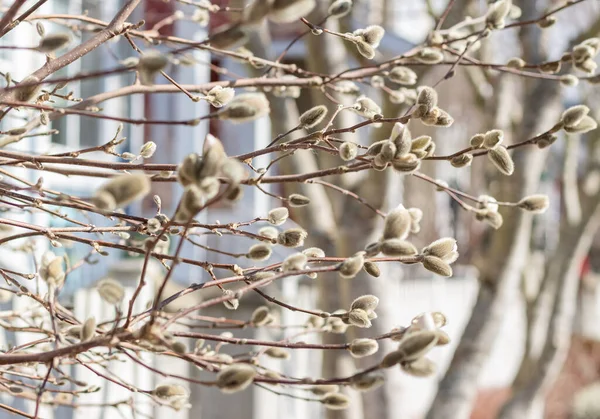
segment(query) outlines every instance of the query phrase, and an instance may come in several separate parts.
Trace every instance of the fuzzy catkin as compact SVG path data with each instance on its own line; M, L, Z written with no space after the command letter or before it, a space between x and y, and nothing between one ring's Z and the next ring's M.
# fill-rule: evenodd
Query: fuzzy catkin
M304 112L300 117L300 126L306 129L309 129L314 127L321 123L327 114L328 112L327 107L323 105L318 105Z
M508 176L513 174L514 170L514 163L506 147L502 146L497 147L492 149L488 151L488 158L501 173Z

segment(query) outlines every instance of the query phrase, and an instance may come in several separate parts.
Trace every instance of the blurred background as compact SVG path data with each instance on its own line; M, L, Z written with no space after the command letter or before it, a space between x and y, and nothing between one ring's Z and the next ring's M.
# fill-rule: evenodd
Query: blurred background
M514 151L515 175L504 177L484 158L475 159L471 167L457 170L446 161L425 161L420 171L472 195L492 195L500 201L514 201L537 192L547 194L552 204L546 214L533 216L514 208L501 208L505 224L497 231L461 209L449 196L419 179L389 171L352 174L324 179L357 194L384 212L401 203L424 210L420 233L410 238L419 248L442 236L456 237L461 255L450 279L438 277L419 267L383 265L381 278L359 277L350 282L323 275L319 279L289 278L268 288L270 295L305 308L332 310L345 307L358 295L375 294L381 299L373 328L344 335L302 336L305 341L345 342L357 336L373 336L409 323L414 316L424 311L441 311L447 316L452 344L435 349L430 356L439 366L435 377L410 377L396 368L386 370L386 385L368 394L348 390L353 406L344 412L325 412L320 405L276 395L255 386L242 393L225 396L215 389L190 386L192 409L175 412L140 401L138 406L148 417L177 419L282 418L475 418L600 418L600 249L597 232L600 222L600 133L594 131L582 136L561 134L550 148L523 147ZM452 127L438 129L411 122L412 136L431 135L437 146L436 154L450 154L468 146L470 136L496 127L505 131L505 143L521 141L553 127L564 108L584 102L599 119L599 87L584 81L569 88L533 69L541 77L525 77L480 65L460 65L452 78L438 85L440 105L456 119ZM240 125L217 121L194 126L125 125L122 151L136 152L146 140L159 145L151 163L178 163L190 152L199 152L207 132L220 138L230 156L264 148L276 135L297 125L298 115L318 103L336 107L318 90L305 90L296 99L276 91L267 92L271 100L271 117ZM352 198L319 184L264 185L267 192L280 196L299 191L313 199L307 208L293 208L286 228L296 223L309 231L308 244L323 248L330 256L350 256L377 237L382 219ZM534 24L493 32L470 57L487 64L504 64L513 56L535 65L557 59L583 40L600 35L600 2L587 0L556 14L557 22L545 30ZM326 26L345 33L377 23L387 29L375 62L395 57L426 41L449 1L445 0L354 0L353 13ZM122 282L132 294L141 270L141 258L111 250L108 260L73 271L59 299L83 318L94 314L99 322L115 315L112 309L102 304L92 286L107 275ZM117 0L49 0L25 23L0 40L0 45L36 45L35 16L45 16L46 33L69 25L85 39L91 35L80 22L67 16L84 14L108 22L124 2ZM188 1L144 0L129 21L145 20L147 29L180 11L173 23L160 27L159 33L198 41L237 18L233 13L213 13L207 22ZM118 129L114 121L71 116L50 122L59 134L29 138L6 148L39 153L69 151L106 143ZM295 43L281 61L326 74L372 64L356 53L355 47L332 36L310 36ZM211 112L208 103L193 103L182 94L127 95L99 105L112 114L161 119L189 119ZM174 60L167 72L182 85L263 75L265 70L225 55L195 49L187 54L192 66ZM273 368L292 376L343 376L369 364L395 348L389 341L369 361L355 360L347 354L297 350L288 361L267 360ZM198 217L199 222L247 221L282 203L257 189L248 187L238 205L212 207ZM255 56L275 59L305 27L301 22L283 25L265 23L253 32L245 48ZM123 39L111 42L67 67L55 76L70 76L82 71L114 68L134 52ZM240 237L198 236L199 246L184 248L183 257L231 263L231 256L206 251L206 246L244 254L252 243ZM361 92L379 103L388 118L404 114L409 106L401 86L388 82L384 88L373 88L366 79L358 82ZM274 166L272 173L299 173L341 164L337 156L298 152ZM28 51L0 50L0 70L20 80L43 64L43 58ZM133 83L130 73L69 83L76 97L85 98ZM87 197L102 181L43 173L47 187ZM488 8L486 0L455 0L443 28L448 28L469 16L481 16ZM42 418L115 418L115 410L92 408L69 409L44 407ZM149 388L163 380L137 365L115 361L113 368L124 379ZM211 280L203 269L178 265L166 296L191 284ZM221 329L210 333L232 332L236 337L283 339L297 333L298 329ZM514 0L523 13L519 20L537 19L565 1ZM177 184L155 182L153 192L162 198L164 214L172 214L182 190ZM263 301L250 295L235 313L219 307L201 314L245 320ZM448 71L450 64L409 66L418 74L418 85L433 85ZM368 144L389 137L390 125L340 135L341 139ZM184 362L156 356L148 360L162 369L197 378L202 373ZM32 266L32 256L0 248L0 264ZM113 401L127 397L111 383L85 401ZM61 220L38 214L20 214L22 220L40 225L61 226ZM306 314L280 311L280 323L301 326L308 320ZM169 307L173 311L213 296L209 291L190 295ZM152 216L156 209L150 198L129 207L127 212ZM3 346L32 340L31 335L1 331ZM308 21L316 23L326 16L329 0L319 0ZM57 250L77 261L89 251L77 245ZM73 369L77 379L93 384L102 382L87 370ZM343 112L336 124L344 128L360 121L354 114ZM22 124L22 120L12 116L1 121L2 131ZM243 7L244 0L211 0L220 6ZM26 409L25 403L2 393L2 402ZM3 302L2 310L18 309L22 298ZM154 296L150 287L138 301L142 309ZM271 161L266 156L253 159L253 167L264 167ZM356 97L337 94L338 101L351 105ZM159 281L165 273L157 262L152 275ZM39 173L22 170L21 174L35 182ZM48 247L41 240L34 251L38 257ZM276 248L273 261L286 257L285 250ZM580 74L565 64L559 74ZM174 47L167 42L152 48L166 51ZM220 351L235 354L238 349L225 346ZM136 417L123 409L121 417Z

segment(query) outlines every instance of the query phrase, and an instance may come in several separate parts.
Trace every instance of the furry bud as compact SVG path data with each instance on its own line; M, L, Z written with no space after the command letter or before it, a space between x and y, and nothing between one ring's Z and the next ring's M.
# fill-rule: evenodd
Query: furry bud
M545 212L549 205L549 198L545 195L532 195L522 199L518 202L517 207L526 211L534 213L541 213Z
M474 134L476 135L472 136L469 142L471 147L476 148L480 148L484 145L485 135L483 134Z
M235 95L235 89L218 85L209 90L206 96L206 100L213 106L217 108L221 108L227 104L233 99Z
M434 362L424 357L422 357L412 362L402 364L402 370L411 375L417 377L425 377L433 375L436 371L436 366Z
M230 298L235 296L235 292L231 290L224 290L222 295L230 299L223 301L223 304L227 309L232 310L236 310L239 306L239 299L237 298Z
M395 83L403 85L414 85L417 81L417 77L416 73L412 70L406 67L400 66L396 66L389 72L388 77L389 80Z
M328 14L333 18L340 18L349 14L352 9L352 0L335 0L330 6L328 10Z
M434 256L424 256L422 263L425 268L430 271L441 276L448 277L452 276L452 269L448 263L444 262L441 258Z
M383 233L383 239L387 239L398 238L402 239L406 238L410 230L411 218L409 213L403 205L400 205L393 210L389 212L385 219Z
M314 127L321 123L327 114L328 112L327 107L323 105L319 105L310 109L303 113L300 117L300 124L302 128L309 129Z
M350 400L346 395L339 393L328 393L320 400L323 405L328 409L333 410L341 410L345 409L349 407Z
M347 319L349 324L353 325L360 328L368 328L372 325L368 314L365 310L361 309L353 309L348 313L348 317Z
M298 247L303 245L305 240L308 235L306 231L300 228L292 228L280 233L277 238L277 242L282 245L286 247Z
M430 112L433 108L437 106L438 98L437 92L432 88L424 85L421 89L417 98L417 105L423 105L426 109L425 113Z
M361 391L368 391L373 390L383 385L385 381L383 375L376 373L371 373L367 374L361 374L351 379L350 386L356 390Z
M437 240L431 243L430 245L423 249L423 254L434 256L441 258L447 255L451 252L456 251L457 247L456 239L450 237L446 237Z
M343 143L342 143L339 148L339 154L342 159L342 160L347 161L353 160L357 156L358 152L358 147L355 143L347 141Z
M321 385L316 385L309 388L308 390L312 393L319 396L324 395L330 393L336 393L340 390L338 385L328 384L323 384Z
M508 176L513 174L514 170L514 163L506 147L502 146L499 146L495 148L488 151L488 159L492 162L501 173Z
M125 294L124 288L120 282L110 278L106 278L99 281L96 287L99 294L102 299L109 304L114 305L119 305L124 298Z
M40 79L35 76L28 76L21 81L17 86L15 90L15 100L22 102L28 102L36 98L37 94L41 88L41 84L31 85L34 83L39 83Z
M291 194L288 198L288 203L289 201L291 207L302 207L310 204L310 199L307 197L303 195L299 194Z
M573 126L565 126L564 128L565 132L570 133L577 133L581 134L597 129L597 122L590 116L586 115L577 125Z
M95 194L92 200L94 204L101 209L111 211L141 198L150 192L150 182L148 178L145 174L135 174L133 175L121 175L114 178L100 187L100 188Z
M423 356L436 345L438 336L435 330L422 330L406 334L399 344L398 351L404 352L403 362L409 362L414 361Z
M206 201L205 197L201 189L194 184L190 184L185 189L178 208L174 218L175 222L187 222L197 215L204 205Z
M502 143L504 136L503 130L495 129L490 131L489 131L484 134L483 147L487 149L495 149L498 145Z
M188 396L188 391L183 386L167 384L163 384L156 387L152 392L152 394L161 399L165 400L169 400L175 398L184 398Z
M512 4L512 0L499 0L492 4L491 4L486 15L486 24L489 28L496 29L502 29L505 25L505 19L508 15L510 11Z
M381 241L381 251L384 255L389 256L397 257L404 256L409 256L416 255L418 252L415 246L409 242L401 239L389 239Z
M579 124L583 119L588 114L590 110L587 106L583 105L576 105L565 110L562 114L560 119L564 126L569 127L573 127Z
M37 50L44 53L49 53L61 49L66 46L71 42L71 35L68 33L54 33L43 37L40 41Z
M381 271L377 264L374 262L366 261L363 267L363 268L369 275L374 277L378 277L381 275Z
M421 49L415 57L418 61L424 64L437 64L443 61L444 57L443 53L436 49L428 47Z
M217 375L217 386L225 393L233 393L244 390L246 388L252 383L256 374L256 370L251 366L247 364L236 364L223 368Z
M377 352L379 348L378 342L376 340L364 338L360 338L358 339L354 339L350 344L348 348L352 357L356 358L360 358L364 357L369 356Z
M230 120L235 123L239 123L252 121L269 114L270 112L270 105L266 96L262 93L245 93L235 97L229 103L218 115L220 119Z
M352 302L351 306L351 310L356 309L361 309L365 311L374 311L377 307L379 302L379 298L373 295L364 295L357 298Z
M282 224L287 220L289 216L289 212L287 208L283 207L279 207L269 211L268 216L268 222L273 225L277 226Z
M151 158L154 154L157 148L156 144L152 141L149 141L144 144L140 149L140 155L144 158Z
M87 319L81 328L81 333L79 336L82 342L85 342L93 338L96 333L96 318L92 316Z
M306 249L302 251L303 254L310 258L321 258L325 257L325 253L322 249L314 247L312 247Z
M456 156L450 160L451 165L454 167L459 168L466 167L470 166L473 160L473 156L471 154L465 153L457 156Z
M166 55L157 51L147 51L140 57L137 67L139 73L140 81L143 85L153 85L155 76L166 67L169 62Z
M290 358L291 356L289 352L282 348L276 347L270 347L263 353L266 355L271 358L278 359L286 360Z
M281 265L283 272L288 272L292 271L303 270L308 260L307 256L301 253L297 253L289 256L283 261Z
M272 250L270 246L266 244L261 243L251 246L246 256L248 258L252 260L263 261L268 259L272 255Z
M252 314L250 322L256 326L262 326L272 322L273 318L270 312L270 309L266 306L261 306L254 310Z
M520 69L526 66L526 63L522 58L518 57L514 57L510 59L509 59L507 63L506 64L507 67L516 69Z
M364 257L363 253L359 253L343 261L339 268L339 273L342 277L347 278L351 278L356 276L360 272L363 267L364 263Z

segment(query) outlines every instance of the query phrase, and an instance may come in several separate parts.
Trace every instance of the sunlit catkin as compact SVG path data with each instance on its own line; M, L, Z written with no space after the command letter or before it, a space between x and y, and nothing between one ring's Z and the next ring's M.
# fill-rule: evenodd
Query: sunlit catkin
M408 67L400 66L396 66L390 71L388 75L388 79L393 82L402 85L414 85L417 81L417 76L415 72Z
M355 143L347 141L343 143L342 143L339 148L339 154L342 159L342 160L347 161L353 160L358 154L358 147Z
M308 235L306 231L300 228L292 228L282 232L278 235L277 240L278 244L282 245L286 247L298 247L303 245L305 240Z
M235 96L224 109L218 113L218 117L221 119L229 120L235 123L239 123L252 121L269 114L270 112L270 105L266 96L262 93L246 93Z
M385 218L383 233L383 239L389 239L398 238L402 239L406 238L409 232L411 222L411 218L409 213L403 205L400 205L389 212Z
M508 176L513 174L514 170L514 163L506 147L502 146L499 146L495 148L488 151L488 158L501 173Z
M269 245L262 243L251 246L246 256L248 258L252 260L261 261L267 260L272 254L272 250Z
M352 357L356 358L360 358L364 357L369 356L377 352L379 348L378 342L376 340L365 338L359 338L353 340L350 344L348 348Z
M430 245L423 249L423 254L434 256L441 258L445 257L448 254L457 250L457 246L456 239L450 237L446 237L437 240L431 243Z
M403 362L411 362L423 356L436 345L438 336L434 330L422 330L410 333L409 333L399 342L398 350L403 352L404 354Z
M94 316L90 317L86 320L81 328L80 339L82 341L87 341L93 338L95 334L96 325L96 321Z
M351 304L351 310L356 309L361 309L367 311L371 311L376 309L379 303L379 298L373 295L364 295L355 299Z
M249 364L236 364L223 368L217 375L216 382L217 380L217 386L225 393L233 393L241 391L248 387L253 381L256 375L256 369Z
M364 253L360 252L355 255L347 259L343 262L341 264L338 271L341 276L345 278L352 278L356 276L362 269L364 264Z
M310 258L321 258L325 257L325 252L321 249L316 247L312 247L306 249L302 251L303 254Z
M580 123L586 115L588 115L590 110L587 106L583 105L577 105L569 108L564 111L561 116L561 121L565 127L573 127Z
M193 184L189 184L185 189L182 196L176 213L173 219L177 222L186 222L196 216L203 207L206 201L205 197L201 189L197 186Z
M269 13L269 19L277 23L287 23L295 21L309 14L316 6L316 0L274 0Z
M169 61L166 55L158 51L146 51L139 60L137 67L141 84L146 85L153 85L156 75L168 65Z
M378 265L374 262L366 261L363 267L363 268L370 276L378 278L381 275L381 271Z
M99 209L111 211L124 206L143 197L149 193L151 184L148 177L144 174L134 174L132 175L125 175L117 176L107 183L101 186L94 195L92 201Z
M432 88L428 86L423 86L420 91L417 100L417 105L421 105L425 107L425 114L429 112L436 106L437 106L438 98L437 92Z
M484 134L483 147L489 150L494 149L500 144L501 144L504 138L504 134L502 130L496 129L488 131Z
M210 90L206 95L206 100L213 106L217 108L221 108L227 104L232 100L235 95L234 89L229 87L224 87L220 85L217 85Z
M539 194L535 195L528 196L522 199L517 203L517 207L526 211L534 213L542 213L546 211L549 205L549 200L548 196Z
M288 201L291 207L302 207L310 204L310 199L307 197L303 195L299 194L292 194L288 197Z
M369 328L372 324L368 314L365 310L356 308L358 309L352 309L348 314L348 322L353 325L360 328Z
M326 115L328 111L326 106L322 105L318 105L304 112L300 117L300 127L307 129L313 128L322 122Z
M289 256L283 261L281 267L284 272L296 271L304 269L308 260L307 256L301 253L297 253Z
M345 395L341 393L328 393L320 400L323 405L328 409L333 410L341 410L345 409L349 407L350 399Z
M125 294L125 290L121 283L113 279L109 278L106 278L99 281L97 285L97 289L98 293L103 300L109 304L116 305L121 303L124 298Z
M267 217L268 222L273 225L277 226L282 224L288 219L289 215L289 210L284 207L280 207L270 210Z
M441 276L448 277L452 276L452 269L448 263L444 262L441 258L434 256L424 256L422 263L425 268L430 271L436 274Z
M382 241L380 250L384 255L389 256L396 257L416 255L418 252L415 246L411 243L405 240L399 239L388 239Z
M353 389L360 391L371 391L376 389L384 384L385 380L381 373L369 373L367 374L361 374L352 378L350 384Z

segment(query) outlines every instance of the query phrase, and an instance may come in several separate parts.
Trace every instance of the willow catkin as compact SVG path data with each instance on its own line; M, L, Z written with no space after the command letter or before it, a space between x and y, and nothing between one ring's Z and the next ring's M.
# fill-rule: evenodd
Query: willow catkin
M417 98L417 105L423 105L425 108L425 113L430 112L433 108L437 106L438 98L437 92L432 88L428 86L423 86L420 90L419 94Z
M248 41L248 34L241 25L235 24L231 25L225 25L218 27L214 34L210 35L209 42L211 46L217 49L225 49L241 47L243 45Z
M289 215L289 210L284 207L280 207L273 209L268 213L267 218L268 222L273 225L277 226L282 224L288 219Z
M514 163L506 147L500 145L493 149L489 150L488 154L488 158L501 173L508 176L513 174L514 170Z
M422 150L424 149L431 143L432 139L431 137L426 135L422 135L412 140L411 144L411 148L410 150L411 152L415 150Z
M379 303L379 298L373 295L364 295L355 299L351 304L351 310L356 309L361 309L366 311L375 310Z
M483 139L483 144L482 142L483 147L489 150L491 149L495 149L498 145L502 143L504 138L504 134L502 130L496 129L488 131L484 134Z
M352 309L348 314L348 322L353 325L360 328L369 328L372 324L368 314L365 310L356 308L358 309Z
M218 85L212 88L206 95L205 99L213 106L217 108L221 108L230 102L234 98L235 94L235 90L229 87L225 87Z
M339 148L339 154L343 161L348 161L352 160L356 158L358 154L358 145L352 142L347 141L343 143L342 143Z
M98 293L103 300L108 303L114 305L120 304L123 300L125 295L125 290L121 283L111 278L105 278L100 280L96 286Z
M245 25L256 25L261 23L263 19L267 16L272 6L273 0L254 0L243 10L242 20Z
M486 19L486 24L489 28L496 29L502 29L505 25L505 19L508 15L510 11L512 4L512 0L499 0L494 3L490 5L485 17Z
M475 134L470 138L469 143L471 147L475 148L479 148L483 147L484 142L485 138L485 134Z
M184 387L179 385L169 384L163 384L157 386L152 392L152 394L161 399L167 400L178 397L188 397L188 390Z
M157 146L153 141L147 141L140 149L140 156L146 159L151 158L154 154L156 152Z
M15 90L15 100L22 102L29 102L36 98L38 93L41 88L41 84L34 84L40 82L39 78L35 76L26 76L17 86Z
M277 238L277 236L279 232L276 228L268 226L269 227L264 227L259 230L258 233L259 235L267 238L272 240Z
M327 107L323 105L318 105L304 112L300 117L300 126L305 129L309 129L314 127L321 123L327 114L328 112Z
M321 249L316 247L312 247L306 249L302 251L303 254L310 258L321 258L325 257L325 252Z
M430 271L436 274L441 276L448 277L452 276L452 269L448 263L444 262L441 258L435 256L431 256L427 255L429 256L424 256L422 263L425 268Z
M218 373L216 379L218 388L219 387L223 393L233 393L241 391L248 387L253 381L257 373L256 372L255 368L247 364L235 364L224 368Z
M278 244L282 245L286 247L298 247L303 245L305 240L308 235L306 231L301 228L292 228L282 232L278 235L277 240Z
M374 354L378 351L379 347L378 343L376 340L365 338L359 338L353 340L350 344L348 348L352 357L356 358L360 358L368 356Z
M328 393L320 400L323 405L328 409L333 410L341 410L345 409L349 407L350 400L346 395L339 393Z
M369 45L374 48L378 47L385 34L384 28L378 25L371 25L363 29L354 30L353 34L361 39L365 43Z
M456 156L450 160L451 165L454 167L459 168L466 167L470 166L473 160L473 155L471 154L465 153L457 156Z
M417 377L425 377L433 375L436 372L437 368L435 363L427 358L423 357L409 363L405 363L401 365L402 370L411 375Z
M502 226L503 222L503 218L499 212L485 210L483 216L483 221L484 221L488 224L495 229L499 229Z
M405 240L399 239L388 239L381 242L381 251L384 255L389 256L395 257L416 255L418 252L415 246L411 243Z
M286 350L282 348L278 347L270 347L263 353L266 355L271 358L285 360L291 358L291 354Z
M403 205L398 205L396 208L389 212L385 218L383 232L383 239L391 239L398 238L403 239L407 237L410 228L411 218L410 214Z
M565 74L567 75L561 75L559 79L559 82L564 86L569 87L573 87L578 85L579 83L579 78L575 76L570 74Z
M233 98L225 108L217 114L220 119L230 120L235 123L239 123L252 121L269 114L270 112L270 105L266 96L262 93L244 93Z
M560 119L563 124L567 127L571 127L575 126L581 122L584 117L588 115L590 110L587 106L583 105L577 105L569 108L563 112Z
M168 65L169 61L166 55L158 51L147 51L140 57L137 67L139 74L140 81L142 85L153 85L156 75Z
M444 57L443 52L433 48L427 47L420 50L414 58L418 61L424 64L437 64L443 61Z
M586 115L577 125L573 126L565 126L564 128L565 132L570 133L575 133L582 134L597 129L597 122L590 116Z
M405 85L414 85L417 81L417 76L415 72L411 69L407 67L401 66L395 66L389 73L387 77L391 81L398 84Z
M278 23L287 23L295 21L309 14L316 6L316 0L274 0L268 16L271 21Z
M42 37L38 45L37 50L44 53L49 53L61 49L65 47L70 43L71 39L71 35L68 33L54 33Z
M185 189L181 198L180 203L174 218L175 222L187 222L197 215L204 205L206 201L205 195L199 187L193 184L189 184Z
M364 252L359 252L359 253L349 258L342 262L340 266L338 271L341 276L345 278L352 278L356 276L362 269L364 264Z
M404 352L403 362L409 362L414 361L423 356L436 345L438 336L435 330L422 330L409 333L399 342L398 350Z
M316 385L309 388L308 389L312 394L321 396L330 393L337 393L339 390L339 386L334 384L323 384L321 385Z
M364 392L365 391L371 391L376 389L384 384L385 380L382 374L378 373L370 373L366 374L361 374L356 376L351 379L350 385L353 389Z
M111 211L117 208L122 207L145 196L149 193L151 185L148 177L144 174L134 174L132 175L122 175L114 178L99 188L94 195L92 201L99 209Z
M332 18L340 18L345 16L351 12L352 8L352 0L335 0L330 6L328 10L328 15Z
M265 325L269 323L273 320L270 310L267 306L261 306L256 308L252 314L250 322L256 326L261 326Z
M304 269L308 260L307 256L301 253L297 253L289 256L283 261L281 267L283 272L287 272L300 270Z
M263 261L269 259L272 253L271 247L267 244L259 243L251 246L246 256L249 259L259 261Z
M449 253L456 251L457 247L457 243L455 238L450 237L446 237L437 240L433 242L425 248L423 250L423 254L434 256L441 258L445 257Z
M526 211L534 213L541 213L545 212L549 205L549 200L548 196L539 194L535 195L528 196L522 199L517 203L517 207Z
M381 271L378 265L374 262L366 261L363 267L363 268L370 276L378 278L381 275Z
M223 290L223 296L224 296L229 299L223 301L223 304L227 309L232 310L236 310L239 306L239 300L236 296L235 292L231 290Z
M96 325L96 321L95 317L92 316L87 319L84 323L80 330L80 340L83 341L87 341L94 337L95 333Z
M401 362L402 362L405 357L405 353L404 352L400 350L396 350L385 355L385 356L379 365L383 368L389 368L396 365Z
M526 63L522 58L518 57L513 57L507 61L506 66L510 68L519 69L525 67Z
M376 104L373 100L365 96L361 96L357 98L352 108L351 109L359 115L369 119L373 119L376 115L380 115L382 110L380 106Z

